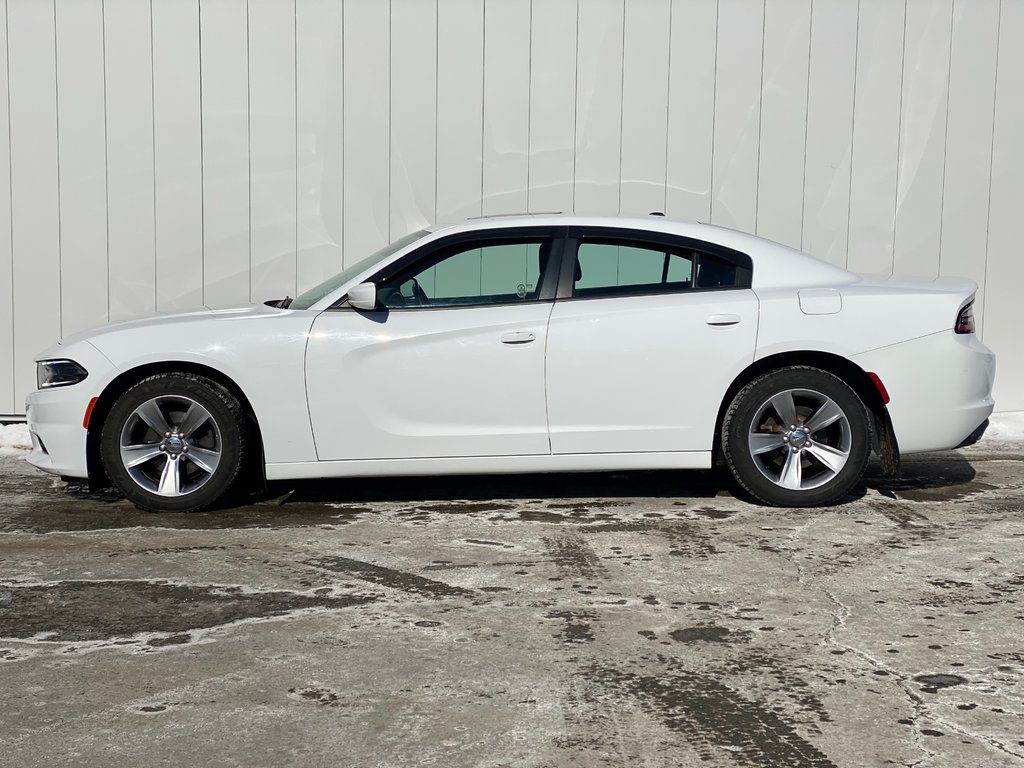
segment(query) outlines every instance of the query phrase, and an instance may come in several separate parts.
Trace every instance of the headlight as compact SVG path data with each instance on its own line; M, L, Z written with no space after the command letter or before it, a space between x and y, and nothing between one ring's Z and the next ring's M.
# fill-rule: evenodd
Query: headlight
M45 360L37 363L37 387L41 389L72 385L80 382L88 376L88 372L73 360Z

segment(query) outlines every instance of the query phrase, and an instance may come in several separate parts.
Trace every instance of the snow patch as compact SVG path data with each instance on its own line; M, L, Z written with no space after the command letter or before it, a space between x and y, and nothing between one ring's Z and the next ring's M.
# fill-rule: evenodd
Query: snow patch
M1003 442L1024 442L1024 411L994 413L990 418L990 423L982 441Z
M21 423L20 424L0 425L0 456L22 456L31 449L32 445L27 424Z

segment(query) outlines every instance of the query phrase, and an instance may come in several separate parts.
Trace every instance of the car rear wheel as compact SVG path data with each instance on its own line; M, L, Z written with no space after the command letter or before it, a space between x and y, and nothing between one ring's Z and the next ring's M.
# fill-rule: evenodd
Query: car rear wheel
M807 367L788 367L765 374L750 382L737 393L726 413L722 431L722 445L727 465L738 483L753 496L768 504L797 507L818 506L833 503L848 494L862 477L870 451L870 423L866 408L854 390L839 378L823 370Z
M105 471L116 487L139 508L152 511L191 511L211 505L220 499L233 487L243 465L246 437L242 408L236 397L216 382L191 374L160 374L145 379L125 391L111 409L101 432L101 455Z

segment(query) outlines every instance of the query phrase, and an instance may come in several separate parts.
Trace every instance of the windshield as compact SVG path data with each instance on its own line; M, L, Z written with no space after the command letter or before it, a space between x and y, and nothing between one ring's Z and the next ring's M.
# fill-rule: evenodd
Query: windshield
M362 260L344 269L339 273L300 295L289 304L289 309L307 309L358 275L428 234L428 230L420 230L409 234L388 245Z

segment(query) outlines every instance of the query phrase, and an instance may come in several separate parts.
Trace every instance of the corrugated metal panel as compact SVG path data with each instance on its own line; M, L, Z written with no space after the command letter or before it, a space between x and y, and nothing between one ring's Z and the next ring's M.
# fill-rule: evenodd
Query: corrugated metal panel
M1016 0L501 0L152 0L5 0L0 68L0 170L0 413L17 414L33 381L31 355L60 336L105 321L199 305L222 306L294 294L381 245L429 221L530 209L605 213L659 210L754 231L858 270L897 275L965 274L983 284L977 311L986 341L1000 354L997 398L1001 409L1024 409L1024 358L1016 338L1022 263L1016 256L1024 160L1020 37L1024 30L1024 5Z

